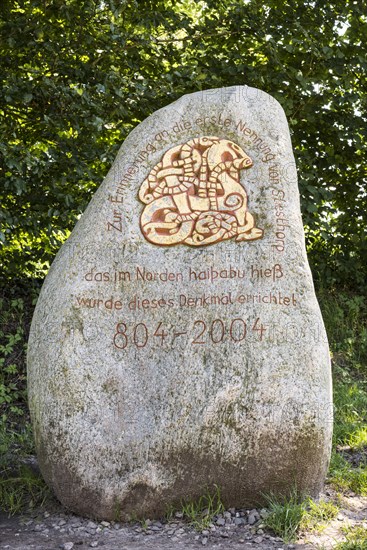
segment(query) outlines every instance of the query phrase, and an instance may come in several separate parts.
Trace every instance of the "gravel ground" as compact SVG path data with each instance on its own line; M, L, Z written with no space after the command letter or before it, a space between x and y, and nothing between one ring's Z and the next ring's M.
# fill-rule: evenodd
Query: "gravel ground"
M10 517L0 511L0 550L83 550L93 548L100 548L104 550L171 550L180 549L191 550L203 548L214 549L246 550L255 549L263 550L268 549L307 549L328 550L334 548L336 544L345 539L344 528L354 526L359 526L367 529L367 498L350 493L344 496L338 495L329 487L322 498L326 499L339 500L340 510L338 516L320 531L304 534L297 544L286 544L263 526L264 510L231 509L213 518L212 525L200 532L183 520L182 516L179 512L169 521L146 520L145 524L138 523L122 524L114 522L97 522L77 516L67 511L56 501L49 501L46 507L21 515Z
M168 522L153 521L147 520L143 526L139 523L123 524L112 522L97 522L68 513L56 504L54 508L44 509L21 516L8 517L0 512L0 548L5 550L23 550L27 549L46 550L81 550L89 548L103 548L103 550L170 549L180 548L188 550L202 548L235 549L272 549L313 548L308 545L300 545L284 544L280 538L273 536L263 528L261 517L262 513L258 510L229 510L215 517L212 524L201 532L184 522L179 512Z

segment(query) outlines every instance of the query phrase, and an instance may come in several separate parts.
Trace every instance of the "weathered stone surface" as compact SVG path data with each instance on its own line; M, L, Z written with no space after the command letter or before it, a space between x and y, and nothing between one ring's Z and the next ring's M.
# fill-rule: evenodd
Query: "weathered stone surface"
M170 504L197 497L217 485L227 506L258 506L264 492L286 492L295 485L314 496L322 487L329 456L332 425L330 367L327 341L306 256L295 166L286 118L279 104L269 95L249 87L232 87L188 95L149 117L132 132L119 151L116 161L68 240L55 259L43 287L33 319L28 349L29 399L41 471L62 502L76 512L106 520L158 515Z

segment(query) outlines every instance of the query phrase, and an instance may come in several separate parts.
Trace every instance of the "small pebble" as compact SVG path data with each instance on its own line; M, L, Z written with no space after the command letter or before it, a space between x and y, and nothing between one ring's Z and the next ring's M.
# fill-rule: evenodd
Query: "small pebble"
M257 510L252 510L249 512L248 521L249 525L254 525L260 518L260 516Z
M264 537L260 536L258 538L257 536L254 540L255 543L258 544L262 543L264 539Z
M110 523L106 521L102 521L101 524L103 527L109 527L110 525Z
M224 526L226 522L224 518L218 518L216 522L217 525L220 526Z
M204 537L201 542L202 545L206 545L208 541L208 538L206 537Z
M72 542L67 542L60 546L64 550L72 550L74 546L74 543Z
M98 541L92 541L89 546L92 547L97 547L98 545Z

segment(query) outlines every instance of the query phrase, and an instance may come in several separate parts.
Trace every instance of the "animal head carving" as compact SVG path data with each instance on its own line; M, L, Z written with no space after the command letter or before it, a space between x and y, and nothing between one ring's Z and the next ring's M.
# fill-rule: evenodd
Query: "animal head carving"
M247 194L240 182L240 170L252 167L252 161L242 148L232 141L212 136L204 136L173 147L164 154L161 160L151 171L139 189L139 199L146 205L141 216L141 226L143 234L150 242L165 246L183 243L195 246L209 244L236 236L236 240L254 240L262 237L263 231L255 227L253 217L247 210Z

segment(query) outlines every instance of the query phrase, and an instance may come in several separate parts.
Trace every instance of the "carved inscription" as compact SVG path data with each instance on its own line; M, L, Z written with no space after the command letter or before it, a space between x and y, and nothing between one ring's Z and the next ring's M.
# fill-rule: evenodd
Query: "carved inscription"
M184 337L188 344L195 346L226 343L228 341L234 344L242 342L247 336L249 330L258 335L258 340L262 341L267 328L261 322L259 317L250 322L242 318L235 318L227 320L218 318L209 323L203 320L194 320L192 326L187 330L172 328L164 328L163 322L159 321L157 326L148 327L146 323L142 322L131 325L124 322L118 322L115 328L115 332L113 336L113 343L115 347L120 350L124 350L129 346L133 346L137 348L143 348L148 344L155 344L162 346L166 343L172 347L175 341L179 337Z
M203 246L234 238L238 241L252 241L263 237L263 230L256 226L254 217L247 209L247 194L240 182L240 170L251 168L252 161L242 148L232 141L211 136L206 136L190 140L167 151L142 184L139 193L139 199L145 204L140 221L142 233L147 240L157 245L168 246L183 244L194 246Z
M106 231L123 232L123 215L118 209L130 184L148 161L149 155L156 152L156 143L169 140L196 124L204 135L173 146L165 152L140 186L138 196L143 206L140 216L140 229L146 240L156 245L165 247L182 244L194 247L205 246L232 239L238 242L263 239L265 230L257 226L253 212L249 212L247 191L240 180L241 171L253 169L253 162L244 149L232 140L210 135L209 124L216 124L224 130L234 129L245 137L245 142L259 153L261 163L267 163L267 174L270 185L268 191L275 218L272 230L266 229L271 251L284 253L289 223L286 214L287 198L283 189L281 168L267 142L245 122L212 116L197 118L194 123L184 120L165 130L160 131L144 149L137 152L135 160L123 173L117 175L118 187L109 198L112 208ZM301 298L297 293L265 288L264 283L275 284L286 276L284 266L279 263L245 263L241 256L235 259L232 252L230 263L204 262L202 266L188 266L178 271L165 267L159 270L153 270L142 263L135 263L135 250L126 261L103 272L95 265L82 275L85 282L98 283L98 295L88 292L74 296L76 308L111 312L115 328L112 338L114 348L121 351L132 348L138 350L147 346L196 346L228 344L241 345L250 340L261 343L270 338L274 326L256 316L252 319L240 317L238 307L258 305L270 310L275 307L285 309L297 308ZM196 317L189 326L166 324L164 320L154 322L150 315L176 311L192 310ZM222 314L215 318L212 310L222 307ZM226 281L230 284L228 288L214 286ZM163 285L167 291L158 291L156 284ZM140 319L133 322L131 317L137 313ZM238 287L230 286L234 280ZM256 175L251 172L252 182ZM120 284L125 291L120 292ZM209 319L205 314L210 311Z
M114 210L113 215L113 221L107 223L107 229L108 231L112 230L116 230L120 232L122 232L122 217L120 213L118 211Z

